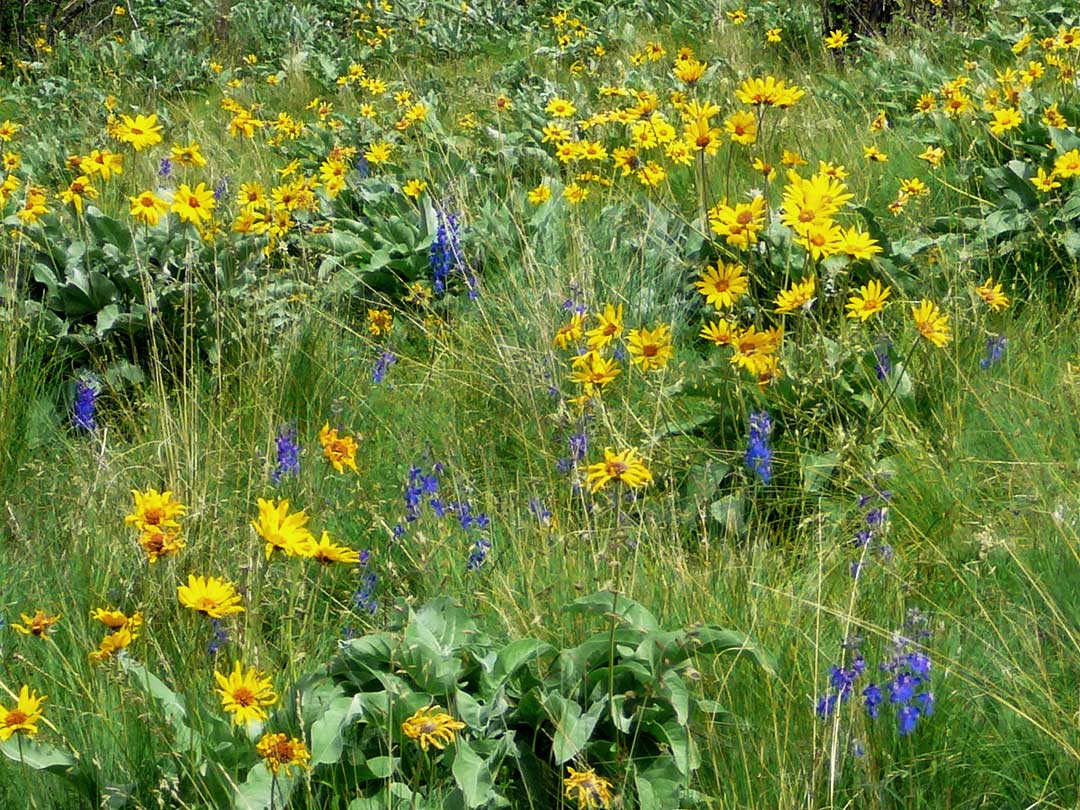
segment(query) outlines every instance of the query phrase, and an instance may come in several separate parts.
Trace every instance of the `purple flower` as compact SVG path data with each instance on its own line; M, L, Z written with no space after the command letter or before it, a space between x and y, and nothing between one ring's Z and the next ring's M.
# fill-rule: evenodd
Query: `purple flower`
M914 730L921 713L917 706L907 704L900 707L897 712L897 717L899 725L899 732L901 736L906 736L911 734Z
M767 484L771 481L773 452L768 444L772 430L771 419L767 411L751 412L749 424L749 437L745 460L748 467L759 476L763 483Z
M270 476L272 483L278 484L284 476L296 476L299 472L299 454L300 450L297 440L297 431L295 427L283 429L275 439L277 456L276 465Z
M880 710L880 706L883 701L883 696L881 690L875 683L871 683L863 690L862 694L864 698L867 715L872 719L876 719L879 715Z
M981 359L979 364L981 369L986 370L998 362L1002 360L1006 348L1007 340L1004 336L992 336L987 340L986 353L985 357Z
M376 362L372 374L372 382L376 384L383 382L389 370L397 361L397 356L392 352L387 350L382 352Z
M79 380L76 384L76 391L71 420L74 428L85 431L95 431L98 426L95 419L97 388L84 380Z

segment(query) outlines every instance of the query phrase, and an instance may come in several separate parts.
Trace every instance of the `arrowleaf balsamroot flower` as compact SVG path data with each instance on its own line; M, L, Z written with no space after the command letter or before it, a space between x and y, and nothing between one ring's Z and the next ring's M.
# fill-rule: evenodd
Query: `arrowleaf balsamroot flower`
M672 345L670 327L666 324L659 324L656 328L651 330L643 328L630 331L628 335L627 346L632 362L644 372L663 369L675 354Z
M596 774L592 767L586 770L578 771L567 765L568 774L563 781L565 797L569 800L576 800L578 810L605 810L609 808L613 797L611 791L611 782L607 779Z
M456 732L465 728L465 723L455 719L437 706L431 705L419 710L402 723L402 731L406 737L415 740L423 751L427 751L429 745L441 750L445 749L446 745L453 742L456 736Z
M948 323L948 315L942 314L936 304L924 298L918 307L912 307L912 316L920 335L939 348L946 346L951 340L951 335Z
M846 305L848 318L857 318L864 322L872 316L885 308L887 299L891 293L891 288L887 286L883 287L879 281L873 279L860 288L857 294L850 297Z
M360 560L360 553L350 548L334 543L327 532L323 531L319 542L313 546L312 552L309 556L323 564L339 563L346 564L358 564Z
M113 131L116 139L132 146L137 152L147 147L156 145L162 141L161 131L162 127L158 124L156 113L148 116L139 115L133 116L123 115Z
M976 292L989 307L995 312L999 312L1007 308L1010 304L1010 300L1004 292L1001 283L995 284L993 278L989 277L983 285L976 287Z
M46 699L45 695L38 695L30 690L28 686L23 685L20 690L16 705L9 709L0 705L0 741L7 741L17 733L32 737L37 734L37 724L42 718L41 706Z
M232 715L232 722L236 725L266 720L268 715L265 709L277 702L278 697L274 691L272 682L260 671L250 667L245 673L237 660L231 673L227 676L215 671L214 676L219 688L216 690L221 699L223 710Z
M740 263L724 264L721 260L716 267L708 267L701 273L701 278L694 283L700 293L705 296L708 304L712 304L718 311L733 306L736 301L748 292L749 280L745 274L746 268Z
M262 736L255 749L273 775L277 775L282 770L289 776L294 765L302 769L307 768L310 760L310 754L302 740L295 738L289 738L285 733L269 733Z
M152 564L162 557L175 554L187 545L181 538L179 529L172 527L149 527L141 532L138 541L148 556L148 561Z
M216 577L206 577L189 575L187 585L178 586L178 597L181 605L213 618L220 618L244 611L240 596L236 594L235 587L232 583Z
M126 626L107 634L102 640L98 648L89 653L89 658L92 663L99 664L115 656L123 650L128 648L139 635L132 626Z
M318 436L320 443L323 448L324 454L331 466L339 473L343 472L346 466L358 473L355 457L358 446L353 436L339 436L337 428L330 429L329 423L325 423Z
M172 491L167 491L160 493L155 489L151 488L144 493L138 490L132 490L134 501L134 511L125 517L125 522L133 525L139 530L144 532L151 529L164 529L173 528L177 529L181 526L177 520L186 510L186 505L172 499Z
M776 299L777 308L773 311L779 314L787 314L801 308L809 308L815 299L815 289L816 281L813 275L802 281L794 282L789 289L781 291Z
M24 635L30 635L41 638L47 637L51 629L61 618L61 614L49 615L44 610L38 610L32 615L20 614L23 624L12 623L12 628Z
M607 346L622 334L623 328L623 304L617 306L606 304L603 314L598 316L599 325L585 333L588 339L588 345L590 349L601 349Z
M152 191L147 190L130 199L131 204L130 215L139 221L150 227L157 227L161 217L169 210L169 204Z
M208 189L205 183L200 182L194 189L185 184L181 184L174 195L171 210L178 215L181 221L191 223L197 226L210 221L216 204L214 192Z
M306 527L309 517L304 511L289 513L289 503L287 499L276 504L273 500L258 498L259 517L250 525L265 542L265 555L268 560L275 550L282 551L288 556L310 557L314 553L315 543L313 535Z
M631 448L616 453L610 448L605 448L603 461L590 465L587 469L587 483L593 492L597 492L612 481L621 481L634 490L652 483L653 477L636 450Z

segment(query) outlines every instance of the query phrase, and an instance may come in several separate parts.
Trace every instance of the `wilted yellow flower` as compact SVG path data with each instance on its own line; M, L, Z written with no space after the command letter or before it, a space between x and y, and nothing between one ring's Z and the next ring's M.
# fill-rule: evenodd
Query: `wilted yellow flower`
M456 720L437 706L431 705L419 710L402 723L402 731L407 737L416 741L423 751L427 751L430 745L442 751L450 743L454 741L457 732L465 728L465 723Z

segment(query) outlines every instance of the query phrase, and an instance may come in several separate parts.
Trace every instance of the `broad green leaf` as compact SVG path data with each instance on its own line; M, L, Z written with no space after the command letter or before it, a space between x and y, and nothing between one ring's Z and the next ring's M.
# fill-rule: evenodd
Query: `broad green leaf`
M121 665L135 686L155 699L175 733L176 737L175 744L179 751L193 750L198 744L198 735L188 726L186 709L179 697L159 679L148 671L145 666L127 657L121 657Z
M564 609L566 614L585 613L618 619L636 629L647 632L659 629L659 624L654 615L637 602L620 594L616 596L613 592L602 591L577 599Z
M557 651L550 644L533 639L519 639L508 644L499 650L495 657L490 678L493 684L498 685L504 684L508 680L522 667L541 658L553 655Z
M574 757L588 742L599 718L607 703L603 701L596 703L583 715L581 708L575 701L552 694L548 699L548 708L551 713L556 730L553 740L553 754L556 764L561 765Z
M264 763L258 762L248 773L244 782L236 786L233 803L234 810L267 810L271 807L285 809L288 805L288 801L297 782L297 768L293 768L291 776L285 774L284 770L280 770L276 780Z
M454 750L454 761L451 769L455 782L461 790L468 808L481 807L488 803L492 793L493 777L486 761L475 752L466 741L459 739Z
M825 487L839 463L840 455L836 450L820 454L804 454L800 459L800 470L802 477L803 492L812 493L819 492Z
M0 744L0 748L5 756L10 759L34 770L62 773L71 768L76 762L70 753L45 743L23 738L21 740L14 736Z
M363 714L362 701L359 695L335 697L320 719L311 726L311 765L335 763L340 760L343 748L342 735L355 719Z

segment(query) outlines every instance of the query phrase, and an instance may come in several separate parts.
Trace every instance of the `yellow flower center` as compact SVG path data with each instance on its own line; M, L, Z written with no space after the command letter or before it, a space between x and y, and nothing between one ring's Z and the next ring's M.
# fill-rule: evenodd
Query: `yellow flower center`
M206 596L202 596L197 599L195 603L195 610L202 612L208 612L218 607L218 601L212 597Z

